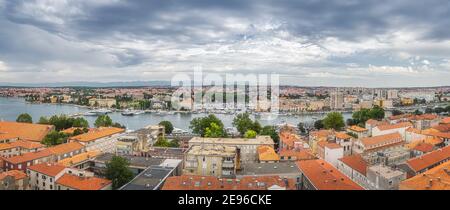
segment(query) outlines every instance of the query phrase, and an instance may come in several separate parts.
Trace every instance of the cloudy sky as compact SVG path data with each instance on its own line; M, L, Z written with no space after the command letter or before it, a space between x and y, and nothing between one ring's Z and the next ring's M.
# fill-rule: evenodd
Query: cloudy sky
M15 82L26 83L45 82L100 81L104 82L125 81L170 80L175 73L191 72L196 68L202 68L204 72L219 73L280 73L282 84L312 86L366 86L371 87L394 86L427 86L450 85L450 2L446 0L415 1L407 0L348 0L344 1L298 0L225 0L221 1L203 0L165 0L155 1L127 0L0 0L0 82Z

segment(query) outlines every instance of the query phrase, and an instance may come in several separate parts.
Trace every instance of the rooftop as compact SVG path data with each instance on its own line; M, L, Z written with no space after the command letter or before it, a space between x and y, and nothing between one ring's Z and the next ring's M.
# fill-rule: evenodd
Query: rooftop
M413 127L413 125L409 122L402 122L400 123L395 124L391 124L381 125L377 126L378 129L382 131L394 129L396 129L408 127Z
M450 190L450 161L442 164L421 174L415 176L400 183L400 190Z
M431 167L436 164L442 161L448 160L450 157L450 146L446 146L446 147L431 152L415 158L408 160L407 163L411 169L412 169L416 172L420 171L427 168Z
M397 143L403 141L401 134L397 132L395 133L382 135L378 136L370 137L363 138L360 140L362 144L366 147L370 147L380 145L384 145L392 143Z
M155 190L159 189L166 179L166 178L170 176L176 168L180 165L182 161L177 159L165 159L161 164L149 167L137 176L131 181L120 189L123 190Z
M131 168L138 168L145 169L151 166L159 165L164 162L165 158L159 158L143 157L124 155L119 155L122 157L128 160L129 163ZM106 153L102 154L101 154L96 157L95 157L94 161L97 162L105 163L110 161L114 155L115 154Z
M48 150L42 150L42 151L26 153L26 154L21 155L8 158L5 158L4 161L14 164L22 163L38 159L51 156L54 155Z
M367 169L367 162L363 159L361 155L357 154L356 155L344 156L345 157L338 159L342 162L354 170L355 170L364 175L366 175Z
M69 153L75 151L80 150L84 148L84 145L81 144L77 142L68 142L70 143L66 143L51 147L50 147L46 149L56 155L60 155Z
M24 171L15 170L11 170L9 171L8 171L0 173L0 180L2 180L6 177L8 176L12 176L17 180L23 179L27 177L26 173L22 172Z
M87 142L94 141L98 139L114 135L115 134L121 133L125 132L125 130L121 128L109 127L103 127L96 130L76 136L70 138L70 140L78 141L83 142Z
M378 165L373 165L375 166L371 166L367 169L378 174L382 177L386 178L387 179L391 179L400 176L405 175L406 174L402 171L393 169L392 168L388 166Z
M163 190L257 190L280 189L286 189L291 190L296 189L296 187L293 179L283 179L278 176L243 177L242 179L221 179L216 177L210 176L199 176L184 175L180 176L169 177L166 181L162 189Z
M89 151L73 156L74 157L64 159L59 161L58 163L67 167L72 167L70 166L76 165L83 162L94 158L98 155L101 154L99 151Z
M69 188L79 190L100 190L113 183L111 181L106 179L94 177L81 177L69 174L65 174L59 178L56 182L57 184L62 185Z
M303 161L298 161L297 164L300 169L309 181L313 184L316 189L321 190L363 190L363 188L351 180L346 176L340 172L334 167L330 164L322 160L307 160Z
M253 139L239 138L208 138L196 137L192 138L189 142L189 144L210 144L231 145L273 145L274 143L270 136L257 136L257 137Z
M363 132L368 131L368 129L360 127L356 125L349 127L349 130L356 132Z
M58 164L47 163L43 163L41 164L33 165L28 167L28 169L39 173L44 174L49 176L54 177L56 176L66 168L65 166Z
M236 156L237 151L236 147L225 146L219 145L206 145L198 146L200 145L196 145L194 146L193 146L188 150L186 154L193 155L198 155L213 156L217 156L232 157Z
M266 145L262 145L264 146L259 146L257 150L258 150L258 156L260 161L279 161L280 159L280 158L276 152L275 152L274 148Z
M41 142L43 139L54 127L50 125L33 124L29 123L6 122L0 122L0 138L1 140L6 139L19 138L17 139L36 142Z
M292 173L300 174L300 172L295 162L281 162L277 163L260 163L244 164L241 166L241 170L236 173L239 175L247 176L250 175L271 175L278 174L276 175L287 174L294 174Z

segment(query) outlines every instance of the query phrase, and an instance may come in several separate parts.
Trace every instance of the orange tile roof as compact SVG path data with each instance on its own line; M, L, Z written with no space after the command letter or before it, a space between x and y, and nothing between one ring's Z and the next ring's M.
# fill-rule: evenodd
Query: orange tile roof
M338 132L335 134L336 138L343 139L349 139L353 138L353 137L344 132Z
M258 156L260 161L279 161L280 159L280 158L273 148L269 146L263 145L264 146L260 146L257 148Z
M11 143L12 145L26 149L36 149L43 148L46 146L38 142L35 142L20 140L17 141Z
M57 176L60 173L67 167L64 166L59 164L49 163L43 163L41 164L33 165L27 168L27 169L43 174L53 177Z
M284 131L279 134L280 138L280 141L289 146L290 147L294 147L294 143L300 141L300 140L299 136L293 133L286 131Z
M425 172L408 179L401 182L399 188L401 190L450 190L450 160Z
M330 164L323 160L307 160L303 161L297 161L297 165L302 172L315 188L319 190L363 190L363 188L351 180L346 176L340 172L334 167Z
M432 144L424 143L420 143L416 145L413 149L414 150L420 151L424 153L426 153L430 152L434 150L434 146Z
M291 179L288 179L288 184L286 187L286 182L278 176L260 176L256 177L250 176L243 177L242 179L222 179L212 176L199 176L184 175L180 176L174 176L167 178L162 189L163 190L266 190L271 187L277 185L281 187L285 187L289 190L295 190L295 180Z
M72 134L76 131L75 130L79 129L82 130L85 128L77 127L73 127L60 131L67 134ZM87 132L92 132L97 130L97 128L88 128L89 131Z
M441 121L442 124L450 124L450 117L445 117L447 118L443 118Z
M27 123L7 122L0 122L0 139L6 139L17 138L21 140L24 140L37 142L41 142L46 135L52 130L54 129L54 126L49 125L31 124Z
M22 140L18 140L13 142L7 143L1 143L0 146L0 150L3 150L15 148L19 147L25 149L37 149L45 147L45 145L41 144L42 143L27 141Z
M372 126L372 127L375 126L383 125L390 124L387 122L383 121L379 121L371 119L370 119L366 121L366 124L368 124Z
M415 158L408 160L407 163L411 169L417 172L421 171L432 166L433 165L446 160L450 159L450 146L446 146L446 147L439 149Z
M6 172L0 173L0 180L2 180L6 177L8 176L12 176L16 179L14 180L19 180L23 179L27 177L26 173L22 172L24 171L15 170L11 170Z
M334 133L332 130L319 130L317 131L313 131L310 133L310 137L311 136L319 138L326 138Z
M439 118L439 116L435 114L424 114L420 115L414 115L409 118L409 120L433 120Z
M351 168L355 170L364 175L366 175L367 169L367 162L363 159L361 155L357 154L355 155L345 156L345 157L338 159L342 162Z
M378 136L362 138L360 141L365 147L369 147L377 145L381 145L398 143L404 140L402 138L401 134L397 132L395 133L382 135Z
M58 163L67 167L70 167L77 164L95 157L102 153L98 152L100 151L89 151L73 156L74 157L64 159L59 161Z
M377 126L378 129L382 131L387 130L402 128L407 127L413 127L413 125L409 122L402 122L400 123L395 124L391 124L381 125Z
M81 150L85 146L77 142L68 142L70 143L66 143L51 147L47 148L47 150L51 151L53 154L58 155L66 154L74 151Z
M27 162L38 159L51 156L54 155L48 150L43 150L41 151L28 153L21 155L8 158L5 158L4 161L7 162L14 164L22 163Z
M10 143L0 143L0 151L5 150L7 150L18 147Z
M114 135L115 134L121 133L125 131L125 129L112 127L102 127L97 130L83 134L69 138L72 140L83 142L87 142L94 141L98 139Z
M330 142L325 141L321 141L317 143L318 146L324 148L326 147L330 149L337 149L342 147L338 144Z
M395 115L389 117L389 120L393 120L406 119L411 117L413 115L411 114L403 114L401 115L397 115L393 116Z
M355 125L348 128L351 130L357 132L363 132L368 131L368 129L360 127L360 126Z
M433 127L431 128L439 132L450 132L450 123L448 124L441 124Z
M112 183L112 181L106 179L94 177L81 177L69 174L65 174L59 178L56 182L57 184L62 185L69 188L79 190L100 190L106 187Z
M290 150L282 149L279 153L280 156L283 157L296 157L296 160L307 160L316 159L316 158L311 152L309 149L294 150Z

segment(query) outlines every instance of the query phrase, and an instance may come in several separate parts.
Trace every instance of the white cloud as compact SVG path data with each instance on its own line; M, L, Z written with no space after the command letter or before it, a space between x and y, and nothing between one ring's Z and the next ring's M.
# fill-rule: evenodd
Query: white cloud
M7 71L8 69L8 67L5 62L1 61L0 62L0 71Z

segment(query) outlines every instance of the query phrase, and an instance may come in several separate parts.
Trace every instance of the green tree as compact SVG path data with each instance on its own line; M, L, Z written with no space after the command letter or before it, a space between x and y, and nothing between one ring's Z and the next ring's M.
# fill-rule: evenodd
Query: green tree
M238 114L233 120L232 126L233 125L238 130L241 135L244 135L247 131L248 130L252 130L258 132L256 133L260 133L262 128L262 127L258 121L254 121L250 118L250 114L248 113L240 113L242 114Z
M368 113L369 117L369 119L381 120L385 117L385 113L384 109L378 106L373 107L375 108L370 109Z
M416 110L412 113L415 115L422 115L423 113L423 112L417 109L418 110Z
M332 112L328 114L323 120L324 127L327 129L331 129L340 130L345 126L344 119L341 113L336 112Z
M27 114L29 113L24 113L22 114L21 114L17 117L16 122L23 123L33 123L31 115Z
M169 147L170 145L169 141L166 138L162 137L158 137L157 141L153 144L153 146L158 147Z
M203 137L204 137L206 132L206 128L210 127L211 125L211 123L215 123L217 125L223 130L224 130L224 126L221 120L216 117L216 116L212 114L205 117L193 119L190 123L190 128L194 134L198 134ZM225 134L225 131L222 132Z
M314 125L315 129L319 130L324 128L323 120L318 120L314 122Z
M38 120L38 124L49 125L50 123L48 118L44 117L40 117L39 122Z
M160 126L164 126L165 130L166 135L167 134L171 134L173 132L174 128L174 127L170 121L163 121L159 123Z
M439 114L446 111L445 108L440 107L436 107L433 111L434 113Z
M247 130L244 135L244 138L251 139L256 138L257 134L257 132L253 130Z
M72 127L83 128L87 128L89 127L89 123L86 119L80 117L72 119Z
M103 116L99 116L96 120L94 124L97 128L102 127L111 127L113 124L113 122L111 118L107 115L101 115Z
M44 138L42 142L42 144L44 144L48 146L53 146L61 144L66 143L69 136L66 134L62 132L56 131L51 131L51 132L47 134Z
M214 138L219 138L224 136L224 132L223 128L218 125L215 123L211 123L209 127L206 128L205 133L205 137Z
M306 131L305 124L303 122L299 122L297 126L300 132L302 133L306 133Z
M121 187L133 179L133 172L128 168L129 166L129 162L125 158L118 156L112 156L114 157L110 161L106 163L106 170L105 174L106 178L112 181L112 186L114 190L119 188Z
M276 127L274 126L264 126L262 129L261 133L259 134L263 135L270 136L273 140L276 146L277 145L279 144L279 136L276 130Z

